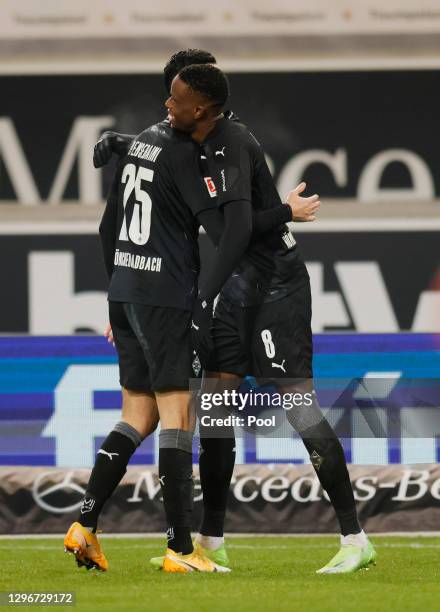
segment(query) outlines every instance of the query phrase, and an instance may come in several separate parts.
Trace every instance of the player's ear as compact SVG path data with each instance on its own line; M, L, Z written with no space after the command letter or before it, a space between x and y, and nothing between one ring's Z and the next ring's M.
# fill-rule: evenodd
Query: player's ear
M208 115L208 113L209 105L199 105L195 107L194 116L195 120L201 120L205 119Z

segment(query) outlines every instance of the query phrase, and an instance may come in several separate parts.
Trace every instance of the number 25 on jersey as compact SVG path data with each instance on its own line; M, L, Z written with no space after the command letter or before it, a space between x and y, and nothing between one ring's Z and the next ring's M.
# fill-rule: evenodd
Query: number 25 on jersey
M153 181L154 171L141 166L137 168L134 164L130 163L124 167L122 174L121 182L126 185L123 197L124 215L119 238L122 242L129 240L138 245L146 245L150 235L151 219L152 201L149 195L142 187L142 181L147 181L151 183ZM135 193L135 202L132 217L127 232L126 207L127 203L134 189Z

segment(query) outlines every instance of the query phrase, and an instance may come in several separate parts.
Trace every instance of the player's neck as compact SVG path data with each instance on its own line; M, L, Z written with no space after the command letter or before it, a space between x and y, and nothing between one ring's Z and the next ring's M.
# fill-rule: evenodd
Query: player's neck
M215 127L219 119L221 119L225 116L221 113L217 115L209 118L204 121L199 123L196 128L191 134L192 139L199 144L203 142L209 134Z

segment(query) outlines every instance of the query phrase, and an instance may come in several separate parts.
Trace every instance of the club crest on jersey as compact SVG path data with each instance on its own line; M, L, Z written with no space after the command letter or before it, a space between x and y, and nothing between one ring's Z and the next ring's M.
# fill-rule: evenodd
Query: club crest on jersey
M217 196L217 192L215 184L211 177L204 177L204 180L208 190L209 194L212 198Z
M200 360L197 354L195 354L193 359L192 366L193 371L195 376L198 377L202 369Z

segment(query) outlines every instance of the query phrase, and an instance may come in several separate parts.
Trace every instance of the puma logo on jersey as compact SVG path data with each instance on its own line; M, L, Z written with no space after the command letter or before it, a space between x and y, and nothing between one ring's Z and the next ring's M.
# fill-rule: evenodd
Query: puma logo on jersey
M226 147L224 146L223 145L222 149L219 150L215 152L216 157L217 156L221 156L225 157L225 153L224 152Z
M102 454L107 455L110 459L112 462L112 456L119 456L119 454L117 453L110 453L102 449L99 449L98 454Z
M285 361L285 360L284 358L281 364L278 364L274 362L272 362L272 367L281 369L285 374L286 372L284 365Z
M212 198L217 196L217 192L215 184L211 177L204 177L204 180L208 190L209 194Z

